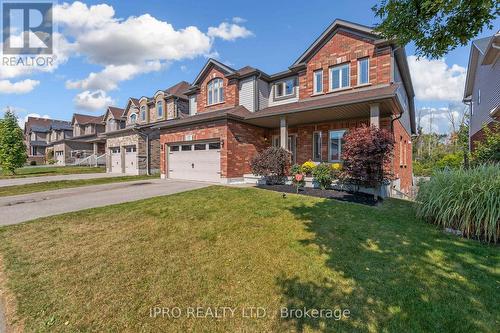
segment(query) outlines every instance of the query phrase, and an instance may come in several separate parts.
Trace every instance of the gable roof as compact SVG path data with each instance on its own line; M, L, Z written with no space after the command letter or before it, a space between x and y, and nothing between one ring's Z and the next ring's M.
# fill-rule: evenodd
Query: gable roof
M210 58L199 73L192 84L192 86L197 85L207 71L213 67L213 66L218 68L222 70L226 75L234 74L236 71L232 68L212 58Z
M332 36L336 34L339 29L344 29L354 33L360 34L361 36L370 38L378 42L386 41L379 34L375 32L373 28L363 25L339 19L335 19L327 28L309 47L293 64L291 67L296 67L301 65L305 62L321 48L326 42L330 40Z
M182 81L166 89L165 90L164 92L168 95L184 99L187 99L187 97L184 93L185 91L189 89L191 85L187 82L186 81Z
M109 106L106 111L106 112L103 116L103 122L105 122L109 113L111 113L111 114L114 119L120 119L122 118L124 113L124 109L113 106Z
M75 113L73 116L72 123L77 122L80 124L101 124L103 120L103 115L97 116L86 115L80 114Z
M477 68L479 65L479 61L483 59L489 47L492 43L492 39L497 35L483 38L472 41L471 48L469 56L469 60L467 68L466 79L464 91L464 102L472 93L474 80L476 73Z
M25 123L24 133L28 133L31 131L47 132L54 126L71 126L71 122L60 120L44 118L34 117L29 117Z

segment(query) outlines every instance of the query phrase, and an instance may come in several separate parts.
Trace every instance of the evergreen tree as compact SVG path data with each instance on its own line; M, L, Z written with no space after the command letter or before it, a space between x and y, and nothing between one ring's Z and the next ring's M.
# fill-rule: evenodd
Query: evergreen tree
M4 118L0 120L0 167L5 171L9 171L13 174L15 173L15 169L23 166L27 159L27 154L23 136L23 131L19 126L15 114L9 109L6 110Z

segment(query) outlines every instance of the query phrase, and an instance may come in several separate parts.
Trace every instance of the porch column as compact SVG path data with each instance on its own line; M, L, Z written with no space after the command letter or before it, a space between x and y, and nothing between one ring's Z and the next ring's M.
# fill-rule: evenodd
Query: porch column
M371 104L370 107L370 125L375 127L378 128L380 127L380 123L379 118L380 120L380 115L379 104Z
M284 116L283 115L280 119L280 147L286 150L288 150L288 131L286 117Z

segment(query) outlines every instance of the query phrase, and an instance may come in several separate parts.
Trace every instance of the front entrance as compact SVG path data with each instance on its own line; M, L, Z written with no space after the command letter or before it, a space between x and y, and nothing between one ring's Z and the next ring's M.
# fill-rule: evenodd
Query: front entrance
M292 135L288 135L287 146L288 151L291 153L291 158L292 164L296 164L296 159L297 139L297 135L293 134ZM272 139L272 145L275 147L280 147L280 137L279 135L275 135Z
M186 143L169 145L167 149L168 155L167 162L168 178L204 181L219 182L221 177L220 168L220 142L208 142L204 143Z

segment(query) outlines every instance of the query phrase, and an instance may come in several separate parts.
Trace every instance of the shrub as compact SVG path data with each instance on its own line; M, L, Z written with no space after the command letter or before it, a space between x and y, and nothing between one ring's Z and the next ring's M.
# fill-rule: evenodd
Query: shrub
M334 169L327 163L321 163L313 170L312 174L315 180L319 184L321 189L325 189L329 187L330 186L332 182L334 177L333 178Z
M445 228L451 228L459 230L467 237L474 237L497 243L500 236L500 165L483 165L474 168L453 170L436 171L430 181L421 183L417 197L417 215L430 222Z
M377 188L383 182L391 178L390 170L391 156L394 143L393 138L390 132L384 129L380 129L373 126L362 126L358 128L350 129L346 134L344 138L345 142L342 148L342 154L344 175L347 181L360 185Z
M441 170L446 169L456 169L460 168L463 164L463 154L460 152L456 152L458 153L447 154L440 159L440 160L436 162L435 169Z
M269 184L277 184L284 183L287 169L288 169L290 162L290 154L284 149L276 147L270 147L254 157L251 162L252 172L257 175L266 177L266 182Z
M53 159L49 159L48 161L47 159L47 163L50 165L52 165L56 163L56 160Z
M472 156L473 162L475 165L487 163L500 163L500 123L496 123L492 125L493 128L491 129L486 125L483 126L484 140L476 142L476 147Z
M416 159L413 163L413 172L415 176L421 176L428 177L432 175L432 167L431 163L417 160Z
M310 176L315 168L316 168L316 164L312 161L309 160L309 161L304 162L302 165L302 172L307 175Z

